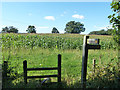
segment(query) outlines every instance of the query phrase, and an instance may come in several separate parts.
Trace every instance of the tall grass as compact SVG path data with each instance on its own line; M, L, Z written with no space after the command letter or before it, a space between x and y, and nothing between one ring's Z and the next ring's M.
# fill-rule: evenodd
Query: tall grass
M3 34L2 37L2 44L3 48L10 48L8 47L15 48L31 48L31 49L39 47L44 48L50 48L65 49L78 49L82 50L83 40L83 36L81 35L73 35L75 34L71 35L67 34L64 35L60 34L56 34L52 36L50 33L50 35L48 34L49 35L33 34ZM100 39L101 50L102 49L117 49L117 44L116 44L111 36L107 37L109 36L90 36L90 38L96 38Z

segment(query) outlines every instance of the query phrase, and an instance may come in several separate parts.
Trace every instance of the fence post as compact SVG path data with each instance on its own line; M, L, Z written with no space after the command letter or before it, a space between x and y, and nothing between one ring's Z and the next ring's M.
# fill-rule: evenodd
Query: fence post
M7 71L8 65L8 61L4 61L4 70L3 76L4 78L2 79L6 81L7 77Z
M27 84L27 61L25 60L24 59L23 64L24 76L24 83Z
M58 82L61 82L61 54L58 54Z
M93 59L93 70L95 74L96 61L97 60Z

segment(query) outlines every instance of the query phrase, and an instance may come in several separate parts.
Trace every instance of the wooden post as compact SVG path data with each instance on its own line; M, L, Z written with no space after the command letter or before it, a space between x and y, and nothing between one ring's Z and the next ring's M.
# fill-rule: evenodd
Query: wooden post
M61 54L58 54L58 82L61 82Z
M120 62L120 34L119 35L120 31L120 21L118 24L118 62ZM120 11L118 15L120 18ZM120 67L120 63L119 64L119 69Z
M84 88L85 90L86 86L86 79L87 67L87 63L88 53L87 42L87 38L88 40L89 36L84 36L83 45L83 50L82 63L82 69L81 78L82 88Z
M7 71L8 65L8 61L4 61L4 70L3 76L4 78L2 79L6 81L7 79Z
M101 65L102 64L101 60L102 56L101 54L99 57L99 65Z
M27 61L25 61L27 60L23 61L23 65L24 75L24 83L27 84Z
M101 46L99 44L99 39L88 39L90 37L88 36L84 36L83 45L83 50L82 63L82 69L81 78L82 88L85 89L86 89L86 82L87 68L87 63L88 53L88 49L100 49ZM88 40L88 44L87 43L87 38ZM92 44L94 45L91 45Z
M95 74L95 71L96 61L97 60L93 59L93 70Z
M120 67L120 21L118 24L118 64L119 62L118 67L119 69ZM118 16L120 17L120 10ZM119 72L119 76L120 78L120 74ZM119 78L119 82L120 84L120 80Z

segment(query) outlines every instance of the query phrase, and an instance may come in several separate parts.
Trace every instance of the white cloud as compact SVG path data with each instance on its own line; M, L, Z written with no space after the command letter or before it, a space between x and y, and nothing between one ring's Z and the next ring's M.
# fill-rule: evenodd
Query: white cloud
M45 16L44 19L51 20L55 21L53 20L55 20L54 16Z
M84 16L82 15L76 14L71 16L74 18L83 19L84 19Z

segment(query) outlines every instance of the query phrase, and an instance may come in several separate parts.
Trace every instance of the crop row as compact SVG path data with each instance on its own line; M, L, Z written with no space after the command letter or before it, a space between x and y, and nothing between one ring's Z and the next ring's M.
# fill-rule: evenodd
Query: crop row
M62 36L58 35L59 36L55 35L57 36L53 35L55 36L49 35L42 35L36 34L32 35L28 34L24 35L25 34L3 34L2 37L2 47L5 48L31 48L38 47L45 48L49 48L64 49L80 49L80 50L82 49L83 41L83 36L77 37L74 36L72 37L61 35ZM103 36L103 37L100 41L101 49L116 49L117 47L116 43L113 41L112 37L104 39L105 36Z

